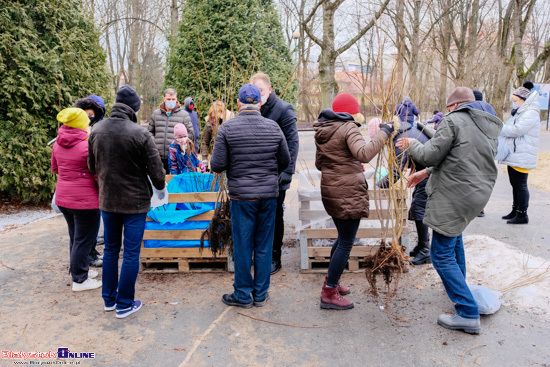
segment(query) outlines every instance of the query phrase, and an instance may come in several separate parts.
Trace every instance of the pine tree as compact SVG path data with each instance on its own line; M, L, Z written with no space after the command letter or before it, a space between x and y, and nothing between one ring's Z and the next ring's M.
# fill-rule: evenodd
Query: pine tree
M57 126L56 115L60 110L71 106L76 99L92 94L100 95L108 100L109 77L105 62L105 54L99 43L99 34L92 21L82 10L82 2L77 0L0 0L0 177L0 192L21 200L34 202L50 200L54 190L56 179L50 167L51 149L46 143L56 136Z
M290 51L285 43L277 12L271 0L188 0L184 8L177 38L171 40L171 51L165 79L165 86L176 88L181 99L192 95L203 117L212 101L218 99L228 103L228 109L236 109L236 98L239 87L246 83L252 74L260 70L270 75L273 87L277 94L290 101L295 100L296 87L292 80L293 68Z

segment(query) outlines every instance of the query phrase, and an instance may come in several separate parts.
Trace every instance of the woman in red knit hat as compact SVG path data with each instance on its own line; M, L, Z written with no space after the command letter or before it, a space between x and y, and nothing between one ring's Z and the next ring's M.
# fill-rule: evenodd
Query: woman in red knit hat
M368 186L363 173L362 163L366 163L373 159L383 147L384 143L393 132L393 126L388 124L380 124L381 130L374 136L370 142L366 143L359 129L360 124L356 120L360 114L359 105L356 99L350 93L344 93L337 96L332 103L332 109L323 110L314 126L315 130L316 156L315 166L322 172L321 185L322 202L328 214L332 217L338 232L338 237L332 247L328 275L323 286L321 296L321 308L334 309L350 309L354 307L353 302L341 296L350 293L349 288L339 284L340 278L347 263L360 222L361 218L368 217L369 209Z

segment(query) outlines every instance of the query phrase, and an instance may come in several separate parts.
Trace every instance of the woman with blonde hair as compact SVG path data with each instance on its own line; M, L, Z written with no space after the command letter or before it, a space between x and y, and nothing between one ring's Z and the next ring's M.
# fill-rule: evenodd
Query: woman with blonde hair
M203 131L203 135L201 145L201 153L203 162L207 161L209 156L212 152L217 131L222 123L232 118L232 114L226 107L224 102L217 100L212 103L212 104L208 110L207 116L205 118L206 123Z

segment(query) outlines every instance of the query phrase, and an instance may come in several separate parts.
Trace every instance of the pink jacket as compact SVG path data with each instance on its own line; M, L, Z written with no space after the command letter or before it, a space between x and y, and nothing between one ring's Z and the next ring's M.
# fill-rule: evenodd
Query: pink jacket
M89 171L87 163L88 149L87 132L81 129L68 127L64 125L59 128L57 140L53 147L52 153L51 164L52 169L58 176L55 199L55 204L61 207L73 209L99 209L98 188L95 176Z

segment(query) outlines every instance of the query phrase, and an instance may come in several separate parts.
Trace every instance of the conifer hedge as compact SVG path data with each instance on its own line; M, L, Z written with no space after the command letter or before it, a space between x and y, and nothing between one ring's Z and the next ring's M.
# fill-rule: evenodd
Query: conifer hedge
M56 178L50 167L51 147L46 144L56 136L57 126L56 115L62 109L71 106L76 99L95 93L107 98L109 78L105 61L105 54L99 43L99 34L90 18L84 14L81 1L73 0L0 0L0 193L25 202L37 202L50 200L55 187Z

